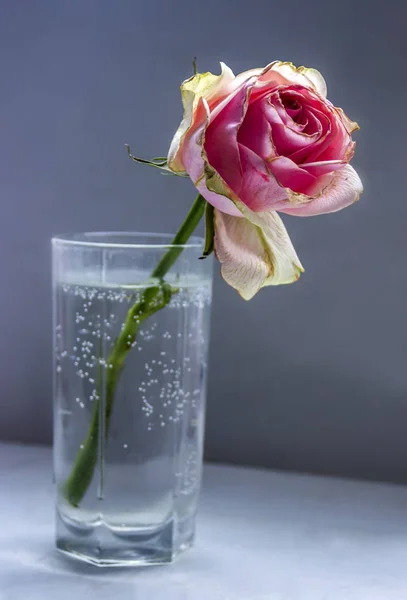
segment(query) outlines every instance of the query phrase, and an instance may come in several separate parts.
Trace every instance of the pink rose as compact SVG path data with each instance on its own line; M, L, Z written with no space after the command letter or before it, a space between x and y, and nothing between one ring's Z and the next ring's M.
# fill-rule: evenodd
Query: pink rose
M181 87L184 110L184 118L172 141L168 157L168 167L175 172L188 174L196 187L209 203L214 206L215 248L224 279L246 299L250 298L263 286L294 282L303 269L277 211L299 216L314 215L336 211L355 202L362 192L362 184L355 170L348 164L353 155L355 145L350 134L359 126L347 118L343 111L333 106L326 98L326 84L321 74L315 70L277 61L262 69L254 69L236 76L222 63L219 77L210 73L198 74L184 82Z

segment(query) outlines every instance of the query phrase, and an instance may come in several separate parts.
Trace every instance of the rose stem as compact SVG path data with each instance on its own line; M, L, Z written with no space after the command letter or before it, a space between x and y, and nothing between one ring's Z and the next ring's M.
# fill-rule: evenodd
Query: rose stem
M125 359L133 344L140 324L148 317L164 307L169 303L172 293L170 286L166 285L162 280L183 250L183 246L188 240L201 219L205 210L206 200L199 194L184 221L172 241L169 249L159 262L151 274L151 278L161 281L149 287L143 292L141 300L133 305L128 311L123 329L115 341L111 352L106 362L106 367L103 403L105 407L104 421L105 437L107 437L116 388ZM80 450L77 455L70 474L63 487L63 494L70 504L77 507L83 498L92 480L96 466L98 457L99 440L100 398L95 403L89 430ZM102 398L102 378L99 376L98 397Z

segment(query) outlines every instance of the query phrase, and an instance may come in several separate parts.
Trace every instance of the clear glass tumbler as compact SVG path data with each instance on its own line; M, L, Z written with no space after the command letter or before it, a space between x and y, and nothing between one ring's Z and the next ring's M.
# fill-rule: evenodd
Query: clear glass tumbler
M185 246L171 246L171 235L132 233L88 233L53 237L54 361L54 474L57 490L56 544L58 549L80 559L101 566L145 565L170 562L193 542L202 466L207 360L212 283L212 259L200 260L204 241L194 236ZM163 278L152 278L155 268L171 248L182 252Z

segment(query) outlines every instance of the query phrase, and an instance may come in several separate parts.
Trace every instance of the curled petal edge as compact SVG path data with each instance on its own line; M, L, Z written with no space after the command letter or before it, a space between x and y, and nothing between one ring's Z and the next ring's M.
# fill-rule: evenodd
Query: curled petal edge
M309 197L292 193L290 200L291 204L286 206L280 206L276 209L282 212L297 216L313 216L335 212L347 207L358 201L363 191L363 185L357 173L353 167L349 165L345 165L344 167L334 172L330 177L329 183L324 187L320 193L313 197Z

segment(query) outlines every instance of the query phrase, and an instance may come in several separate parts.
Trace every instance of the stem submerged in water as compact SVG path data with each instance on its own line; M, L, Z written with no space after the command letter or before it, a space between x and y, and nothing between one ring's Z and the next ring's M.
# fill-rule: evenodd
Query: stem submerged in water
M117 338L105 365L106 371L104 386L102 390L102 376L99 377L98 395L99 399L95 402L92 417L87 436L83 443L83 447L78 453L71 472L64 485L63 493L69 503L76 507L80 504L93 478L98 458L100 405L102 396L104 392L105 416L105 437L107 437L117 384L127 355L131 349L138 330L143 321L166 306L169 302L174 290L162 280L183 250L183 246L188 240L204 214L206 200L199 194L187 216L171 243L171 247L162 258L151 274L152 284L144 290L141 300L133 305L128 311L123 329Z

